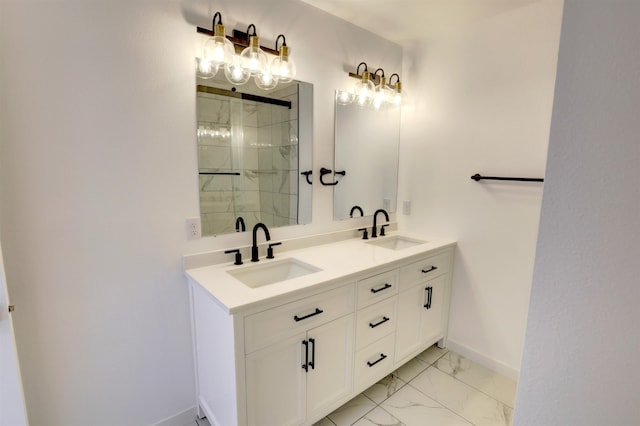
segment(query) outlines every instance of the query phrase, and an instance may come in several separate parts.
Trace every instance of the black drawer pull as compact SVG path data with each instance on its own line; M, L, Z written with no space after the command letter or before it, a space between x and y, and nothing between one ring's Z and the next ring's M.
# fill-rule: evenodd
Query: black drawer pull
M297 315L294 316L294 320L297 322L320 314L324 312L324 311L316 307L315 312L312 313L302 317L298 317Z
M380 358L372 363L372 362L367 361L367 365L370 367L372 367L383 360L387 358L387 355L386 355L382 353L380 354Z
M392 285L388 283L384 283L386 284L382 287L378 289L375 289L371 288L371 292L374 293L374 294L392 287Z
M425 274L435 270L439 268L436 266L432 266L428 269L422 269L421 272Z
M431 307L432 301L433 288L434 287L430 286L424 289L427 291L427 301L423 308L426 308L428 311Z
M304 372L308 372L309 361L308 360L308 341L306 340L304 340L301 342L304 347L305 357L305 362L302 366L302 368L306 371Z
M373 324L374 323L369 323L369 326L372 328L374 328L390 320L388 317L384 316L383 315L383 319L377 323Z

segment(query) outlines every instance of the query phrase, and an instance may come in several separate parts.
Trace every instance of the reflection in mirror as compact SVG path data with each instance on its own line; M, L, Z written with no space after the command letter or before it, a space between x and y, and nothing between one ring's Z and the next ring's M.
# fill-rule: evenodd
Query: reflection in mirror
M243 221L249 231L259 221L271 228L275 227L309 223L311 218L311 187L299 173L312 168L312 84L295 81L278 85L275 89L267 91L259 89L252 83L237 88L228 83L223 76L212 79L197 79L197 131L200 207L202 236L215 235L241 231Z
M339 182L334 188L334 220L348 218L352 207L356 204L363 209L365 216L372 215L379 207L393 213L396 209L399 148L400 116L400 106L391 106L378 110L359 106L355 103L344 105L336 102L335 127L335 171L346 171L345 176L337 178Z

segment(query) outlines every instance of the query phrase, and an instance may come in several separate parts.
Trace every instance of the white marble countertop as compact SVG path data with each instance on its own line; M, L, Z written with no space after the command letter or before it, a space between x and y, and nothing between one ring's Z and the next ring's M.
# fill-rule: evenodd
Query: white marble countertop
M278 253L275 246L275 259L269 260L261 257L259 262L252 263L249 259L244 259L244 265L234 265L232 261L213 265L187 269L184 274L205 289L230 313L236 313L255 307L260 303L280 297L308 290L320 290L322 284L344 279L376 267L407 259L454 245L455 241L435 239L420 235L404 232L389 232L386 237L377 237L381 240L396 235L426 241L426 243L398 250L392 250L366 243L377 240L356 238ZM226 272L282 260L288 258L293 258L321 269L317 272L291 279L255 288L249 287Z

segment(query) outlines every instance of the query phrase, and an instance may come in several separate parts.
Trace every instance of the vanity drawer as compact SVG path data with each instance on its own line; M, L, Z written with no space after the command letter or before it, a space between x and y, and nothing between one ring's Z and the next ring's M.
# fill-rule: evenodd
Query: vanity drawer
M363 279L358 281L358 308L364 307L398 293L398 270L394 268L394 270L384 273Z
M400 268L400 290L405 290L420 282L443 274L450 271L450 261L451 251L446 251L437 255L428 257L422 260L410 264Z
M351 283L336 289L283 305L273 309L247 316L244 321L245 333L245 353L247 354L295 334L312 328L353 312L355 303L355 284Z
M355 384L356 390L367 388L394 370L393 366L395 339L395 335L391 334L386 337L376 342L357 352L355 356Z
M356 344L358 350L395 331L396 325L397 299L395 296L362 309L357 313L356 334Z

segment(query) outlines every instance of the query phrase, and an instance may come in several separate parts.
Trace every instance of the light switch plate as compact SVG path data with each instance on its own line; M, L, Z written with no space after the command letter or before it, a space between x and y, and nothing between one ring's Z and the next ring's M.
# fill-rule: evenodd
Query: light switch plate
M411 201L403 201L402 207L402 211L403 215L411 215Z

